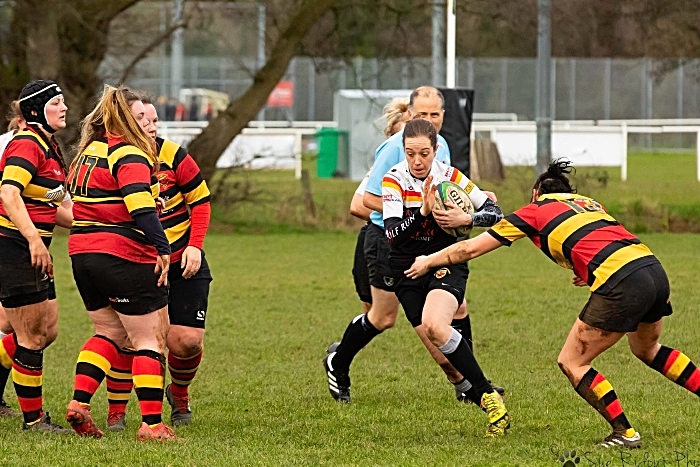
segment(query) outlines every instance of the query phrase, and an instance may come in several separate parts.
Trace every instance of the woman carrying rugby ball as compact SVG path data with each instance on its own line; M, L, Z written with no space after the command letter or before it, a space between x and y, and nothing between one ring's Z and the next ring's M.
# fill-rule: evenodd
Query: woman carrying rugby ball
M427 120L415 119L406 124L403 135L406 160L393 167L384 177L382 185L384 223L386 235L391 246L390 265L397 279L396 294L405 311L407 317L414 327L424 326L428 337L440 350L458 371L470 381L488 417L489 423L486 436L503 435L509 426L509 417L502 399L487 380L462 335L449 325L463 300L468 272L465 265L454 265L435 269L423 277L416 279L407 278L403 272L410 267L416 257L432 253L456 242L456 238L442 230L471 226L492 226L504 216L497 204L491 200L472 182L458 170L436 161L437 133L435 127ZM459 209L451 202L444 203L450 210L432 212L435 204L435 184L444 181L454 182L466 191L476 211L470 215Z

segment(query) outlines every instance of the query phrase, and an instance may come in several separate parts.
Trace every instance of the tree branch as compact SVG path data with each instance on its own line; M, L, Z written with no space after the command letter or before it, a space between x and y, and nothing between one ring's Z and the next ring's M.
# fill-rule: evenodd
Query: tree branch
M122 72L118 82L121 84L125 82L128 77L133 71L137 64L142 60L153 50L165 41L179 28L187 28L189 19L188 17L182 21L171 25L142 49L129 63Z
M216 162L231 142L254 117L265 104L269 95L283 76L291 60L299 49L301 42L315 23L335 5L337 0L304 0L300 5L273 47L265 65L255 74L253 83L244 94L229 105L224 111L219 113L199 135L187 146L199 164L204 178L209 179L215 170Z

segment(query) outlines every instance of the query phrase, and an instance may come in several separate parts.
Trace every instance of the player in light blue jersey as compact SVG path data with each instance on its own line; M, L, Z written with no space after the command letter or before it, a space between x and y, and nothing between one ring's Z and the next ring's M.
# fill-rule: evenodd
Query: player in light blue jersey
M395 281L388 262L390 248L385 236L382 215L382 180L386 172L404 159L403 129L382 143L376 151L374 164L368 177L364 197L364 205L373 210L365 234L364 253L368 268L372 303L370 310L365 314L357 316L348 326L341 342L332 344L328 349L324 362L327 373L330 393L337 401L350 402L349 367L355 355L380 333L394 326L398 315L399 303L394 293ZM430 121L440 131L444 116L444 100L442 94L434 87L418 87L411 95L409 103L409 118L420 118ZM422 326L414 328L433 358L441 367L455 387L457 399L469 398L470 383L455 369L438 349L429 341ZM463 305L452 325L462 333L467 341L471 344L471 327L466 309ZM439 136L436 159L447 164L451 162L449 149L445 140Z

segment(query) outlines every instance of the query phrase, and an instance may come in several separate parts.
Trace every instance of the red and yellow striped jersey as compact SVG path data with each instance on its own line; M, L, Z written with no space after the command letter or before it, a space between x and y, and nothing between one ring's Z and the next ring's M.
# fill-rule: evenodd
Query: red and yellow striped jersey
M604 210L601 204L590 198L581 195L564 193L542 195L536 201L507 216L487 232L507 246L514 241L527 236L546 255L560 266L573 270L576 276L587 282L591 291L605 293L630 274L640 268L658 262L655 256L639 239L629 232Z
M185 149L173 142L157 137L156 142L159 152L159 160L160 166L157 176L160 187L160 196L165 202L165 207L159 216L172 250L171 261L179 261L185 248L189 245L202 249L204 237L209 220L209 209L205 210L205 219L193 226L196 214L193 208L206 204L208 209L210 201L210 193L197 165L193 158L189 155Z
M93 141L77 159L71 169L68 182L73 201L73 224L69 240L69 254L92 253L103 253L113 255L133 262L146 263L156 263L157 250L146 238L133 219L132 215L156 210L155 199L158 195L158 184L155 176L153 164L142 151L119 139L110 138Z
M55 142L47 139L36 130L30 126L24 130L18 131L11 140L0 159L0 173L2 177L2 185L10 185L18 187L30 218L45 244L49 246L56 220L57 210L65 195L65 180L66 176L59 148ZM0 202L0 235L26 241L10 218Z

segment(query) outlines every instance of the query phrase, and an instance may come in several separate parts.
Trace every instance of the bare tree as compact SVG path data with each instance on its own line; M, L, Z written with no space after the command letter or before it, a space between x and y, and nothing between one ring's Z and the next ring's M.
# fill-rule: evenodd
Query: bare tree
M252 85L244 94L229 105L224 111L219 113L197 137L189 143L188 150L196 157L204 178L209 179L214 172L216 161L232 141L263 107L269 95L284 74L291 60L300 50L302 41L308 32L320 18L331 10L336 4L336 0L303 0L289 20L271 49L266 64L255 74Z

